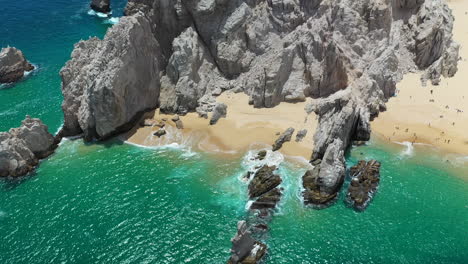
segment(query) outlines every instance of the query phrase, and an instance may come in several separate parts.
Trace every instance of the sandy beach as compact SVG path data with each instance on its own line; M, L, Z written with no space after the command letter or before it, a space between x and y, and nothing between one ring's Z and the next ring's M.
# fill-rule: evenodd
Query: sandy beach
M307 115L303 108L313 99L300 103L282 103L275 108L257 109L252 106L248 105L248 96L242 93L224 92L217 100L224 103L228 106L227 118L223 118L214 126L209 126L209 119L199 118L197 113L190 113L180 118L186 127L182 130L177 130L174 126L174 122L170 121L172 115L159 114L159 110L147 114L144 118L160 121L164 119L168 120L166 128L168 134L160 138L152 135L159 127L137 127L125 135L124 139L131 143L146 146L156 146L174 143L181 144L197 149L210 152L229 153L236 153L245 151L252 148L261 148L270 147L282 132L291 127L296 128L292 141L285 144L281 150L283 154L290 156L299 156L309 160L312 153L313 139L318 120L315 114ZM373 135L391 142L408 142L432 145L445 152L464 155L468 154L468 82L468 60L468 29L464 27L464 22L468 17L468 0L447 1L455 14L454 36L456 41L461 45L459 67L459 71L453 78L443 79L439 86L432 86L429 81L425 87L420 81L421 73L408 73L397 86L397 95L389 100L386 111L382 113L372 123ZM296 142L296 132L302 129L307 129L308 133L302 142Z
M446 152L464 155L468 154L468 63L468 28L466 28L466 22L468 18L468 0L448 1L455 17L454 34L455 40L461 45L460 54L461 59L458 66L459 70L454 77L442 79L440 85L434 86L429 83L424 87L420 81L421 73L415 73L407 74L403 80L397 85L397 96L390 99L387 105L387 111L382 113L372 123L373 132L391 141L398 142L412 142L428 144L435 146Z
M315 114L307 115L304 109L310 100L299 103L282 103L274 108L257 109L248 104L248 96L242 93L225 92L217 98L218 102L222 102L228 105L227 117L220 119L216 125L210 127L208 119L200 118L195 112L180 117L184 125L184 130L177 130L171 120L172 115L160 114L158 109L144 117L156 120L167 120L166 130L168 134L160 138L152 135L159 127L138 127L128 133L125 139L130 143L147 146L167 145L172 143L183 144L199 150L222 153L242 153L252 148L271 148L271 146L278 137L278 133L283 133L288 127L293 127L295 132L291 141L284 144L280 151L287 156L296 156L309 159L312 153L313 143L313 135L316 129L317 121ZM302 142L296 142L296 135L298 131L306 128L308 132Z

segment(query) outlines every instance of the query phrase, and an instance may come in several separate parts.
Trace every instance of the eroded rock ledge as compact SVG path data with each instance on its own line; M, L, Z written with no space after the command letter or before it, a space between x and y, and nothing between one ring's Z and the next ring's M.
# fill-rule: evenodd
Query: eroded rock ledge
M61 138L54 138L54 136L48 132L48 128L38 119L34 119L27 116L19 128L13 128L8 132L4 132L0 133L0 177L17 177L22 176L34 170L35 166L38 165L39 159L43 159L49 156L53 153Z

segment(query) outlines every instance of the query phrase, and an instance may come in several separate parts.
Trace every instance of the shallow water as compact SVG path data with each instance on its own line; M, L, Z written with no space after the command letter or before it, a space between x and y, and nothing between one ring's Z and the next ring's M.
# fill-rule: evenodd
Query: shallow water
M101 144L85 144L80 140L66 140L52 157L42 162L36 173L18 181L0 181L0 263L224 263L229 256L230 238L234 235L237 221L245 218L246 184L239 179L249 167L248 153L218 155L194 152L175 146L152 149L139 148L116 140ZM382 162L381 184L374 200L365 212L358 213L345 206L342 197L330 208L319 211L303 207L300 198L300 178L306 169L305 165L288 158L276 157L272 162L279 163L286 190L266 241L269 247L266 263L468 263L468 186L466 157L450 156L423 146L409 147L380 141L375 137L368 146L353 148L348 155L349 167L360 159L377 159ZM88 15L87 1L79 0L72 1L54 0L43 2L20 0L2 3L0 35L0 46L12 45L22 49L30 61L39 66L38 70L16 85L0 90L0 132L17 126L26 114L42 118L49 126L51 131L56 131L62 123L59 71L68 58L75 42L93 36L102 37L109 26L104 19ZM114 1L114 17L120 14L125 1Z

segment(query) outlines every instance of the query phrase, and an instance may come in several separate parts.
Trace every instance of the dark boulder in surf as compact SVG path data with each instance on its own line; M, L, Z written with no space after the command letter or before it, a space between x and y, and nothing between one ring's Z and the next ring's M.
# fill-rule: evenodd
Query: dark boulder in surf
M249 193L250 198L255 198L260 196L270 191L276 187L281 184L282 180L280 176L274 173L277 167L265 165L257 171L254 176L248 187Z
M352 207L359 211L365 210L369 204L378 188L380 181L380 168L381 164L375 160L368 161L368 162L361 160L356 166L352 167L350 171L351 181L347 194L346 201Z
M94 11L102 13L108 13L111 11L110 6L110 0L92 0L90 6Z
M258 263L265 254L267 249L267 246L261 242L253 238L251 232L248 228L246 221L239 221L238 223L236 236L231 240L232 243L231 256L227 263L230 264L253 264Z

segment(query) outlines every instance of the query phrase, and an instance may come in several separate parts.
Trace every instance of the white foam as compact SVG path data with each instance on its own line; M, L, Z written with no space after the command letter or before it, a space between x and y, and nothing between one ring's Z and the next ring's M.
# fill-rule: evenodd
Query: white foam
M413 143L405 141L403 142L394 142L400 145L406 146L406 148L402 153L403 156L412 156L414 152L414 148Z
M7 213L3 211L0 210L0 218L2 218L6 217Z
M88 15L95 16L102 18L108 18L112 13L113 12L105 13L97 12L93 10L89 10L87 13Z
M103 23L105 24L109 24L114 25L118 23L119 23L120 19L121 18L115 17L110 18L105 20L104 21Z

